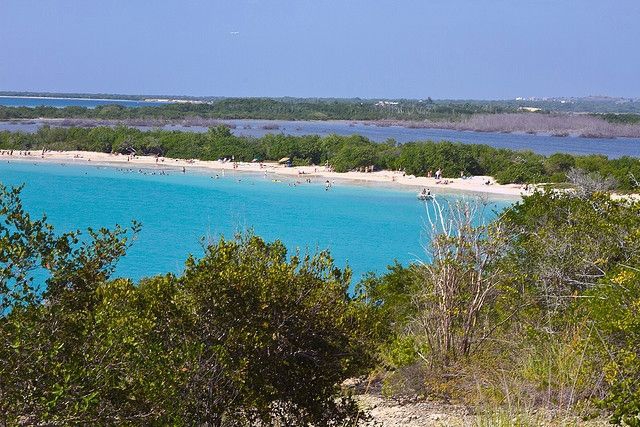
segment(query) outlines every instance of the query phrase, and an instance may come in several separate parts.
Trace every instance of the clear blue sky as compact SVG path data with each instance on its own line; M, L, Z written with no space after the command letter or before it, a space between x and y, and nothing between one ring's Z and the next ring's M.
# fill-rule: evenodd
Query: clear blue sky
M0 90L240 96L400 97L467 98L499 99L520 96L569 96L600 95L640 97L640 0L229 0L225 1L155 0L0 0Z

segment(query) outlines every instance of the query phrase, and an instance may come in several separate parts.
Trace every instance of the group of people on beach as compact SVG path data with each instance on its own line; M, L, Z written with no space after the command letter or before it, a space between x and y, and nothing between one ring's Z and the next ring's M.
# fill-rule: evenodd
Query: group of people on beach
M435 175L436 180L440 180L442 176L442 170L439 168L440 169L436 170ZM427 177L429 178L434 177L434 174L432 170L429 170L427 173Z
M313 183L311 177L305 175L316 173L318 169L314 168L312 173L301 168L297 170L298 179L287 182L289 186L296 186ZM0 156L40 157L39 151L5 149L0 151ZM453 184L455 180L443 178L444 173L442 168L438 168L435 172L429 169L426 175L429 178L435 178L435 184L443 185ZM135 172L145 175L169 175L167 170L154 171L146 169L120 169L124 172ZM234 170L241 169L233 156L229 158L218 159L219 162L226 163L232 163ZM266 178L268 165L254 159L254 163L258 163ZM134 153L131 153L126 155L127 163L141 158ZM491 178L487 177L481 182L485 186L493 186L495 183ZM333 187L333 182L326 178L324 187L326 192ZM398 177L397 173L401 173L401 176L406 176L406 172L399 170L391 176L391 181L396 181ZM472 176L465 174L465 170L460 170L460 180L472 179ZM161 162L165 164L165 158L155 155L155 162L158 167ZM73 158L91 161L90 157L85 158L83 155L74 153ZM533 185L526 185L521 187L524 192L528 192L535 188ZM430 196L430 190L424 188L420 194L422 196ZM186 170L185 166L179 165L174 165L179 167L178 171L185 174ZM42 157L44 158L46 152L51 150L42 149ZM324 171L332 171L328 165L324 167ZM197 161L190 159L185 162L191 164ZM175 162L186 161L178 159L173 159ZM283 182L278 179L274 179L275 182ZM113 153L118 156L124 153ZM214 177L219 179L219 174ZM365 172L371 172L370 168ZM224 170L221 175L224 176Z
M453 183L453 181L452 180L442 179L443 171L439 168L435 173L435 179L436 179L435 183L438 184L448 185L449 183ZM427 175L428 177L432 177L433 175L431 170L429 170Z
M437 184L442 184L446 185L453 182L454 181L445 180L447 179L443 180L442 179L443 172L441 168L439 168L435 171L435 175L431 169L427 173L427 177L430 178L434 177L436 181L434 182Z
M14 150L12 149L10 150L0 150L0 155L4 155L13 156L14 152ZM30 156L32 152L28 151L19 151L18 155L21 156Z
M452 184L454 181L451 179L443 179L443 171L440 167L434 174L432 170L427 171L427 178L430 178L434 177L436 181L434 182L437 184L444 184L442 185ZM464 180L472 178L472 176L465 174L465 170L460 170L460 179Z

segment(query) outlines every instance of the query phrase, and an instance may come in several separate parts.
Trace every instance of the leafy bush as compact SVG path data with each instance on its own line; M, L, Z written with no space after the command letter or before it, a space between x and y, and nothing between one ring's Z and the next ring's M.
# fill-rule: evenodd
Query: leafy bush
M511 183L523 184L528 183L535 183L543 181L546 173L540 157L532 154L524 155L515 159L504 169L498 172L495 176L497 182L502 184Z
M32 220L20 204L19 191L0 188L0 337L0 424L27 424L228 425L352 425L359 413L354 401L341 393L340 385L345 379L364 373L370 366L369 307L347 295L351 273L335 268L328 254L288 257L282 243L267 243L252 234L232 240L223 239L207 247L203 259L188 259L184 274L153 277L135 284L125 279L109 280L114 264L128 246L125 230L89 232L89 239L80 239L78 232L56 235L45 219Z
M595 193L581 198L571 193L537 192L507 209L493 226L501 229L499 241L487 231L479 234L477 239L468 239L474 228L446 232L431 243L440 250L426 264L392 269L383 277L369 277L363 284L386 329L379 347L381 364L387 369L383 391L399 395L418 395L459 401L485 409L492 404L500 410L523 408L542 414L545 409L579 425L577 416L593 417L598 406L611 414L613 422L637 425L640 403L640 323L638 315L640 304L640 202L614 201L607 194ZM470 322L474 345L465 348L465 322L476 312L480 314ZM474 291L483 287L486 291L486 304L474 311ZM455 211L447 215L444 224L456 224ZM516 418L522 410L518 409L510 418Z
M566 173L571 169L575 167L576 161L575 157L573 155L562 153L555 153L547 158L544 166L547 173L551 174L562 173Z
M613 423L635 427L640 426L640 315L640 269L636 267L622 266L611 271L598 287L589 293L590 297L581 306L584 310L584 316L592 321L600 339L594 341L597 346L606 381L610 385L610 389L602 405L611 411ZM636 238L640 238L640 226L636 230ZM640 266L637 259L635 265Z

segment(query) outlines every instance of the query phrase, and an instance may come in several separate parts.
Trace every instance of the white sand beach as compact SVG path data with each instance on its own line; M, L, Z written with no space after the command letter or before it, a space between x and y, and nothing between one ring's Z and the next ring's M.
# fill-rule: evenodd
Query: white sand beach
M44 154L40 151L20 152L15 150L11 156L5 150L0 155L1 161L31 161L54 162L68 164L97 165L116 166L114 167L171 169L179 171L188 170L230 171L271 174L276 177L305 180L308 178L314 180L348 182L352 184L396 186L422 188L428 188L434 193L474 193L480 195L519 198L526 193L523 186L515 184L501 185L496 183L492 177L484 176L438 180L434 178L418 177L395 171L355 172L337 173L323 166L308 166L288 167L274 162L250 163L175 159L151 156L131 156L98 152L76 151L48 151Z

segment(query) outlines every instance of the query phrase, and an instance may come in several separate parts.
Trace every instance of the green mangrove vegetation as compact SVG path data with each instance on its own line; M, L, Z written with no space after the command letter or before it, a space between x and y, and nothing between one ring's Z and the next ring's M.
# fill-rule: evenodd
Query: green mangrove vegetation
M109 94L0 91L0 96L17 97L50 97L140 101L161 99L181 102L145 108L139 112L117 112L102 105L98 110L107 109L99 113L93 113L84 109L58 109L74 115L62 115L53 109L38 107L37 111L46 115L34 115L25 108L0 110L0 118L75 117L111 118L170 117L194 115L215 118L242 118L300 120L379 120L384 119L407 120L431 120L454 119L476 114L496 114L522 111L526 108L534 108L543 113L555 112L566 113L590 113L606 115L627 114L632 116L640 114L640 99L601 97L508 99L498 100L458 99L434 99L427 97L419 99L318 98L274 97L230 97L198 96Z
M483 204L465 201L432 203L426 223L430 241L424 263L392 264L386 274L365 276L349 293L350 271L336 269L328 252L289 255L280 242L268 243L251 234L208 244L202 259L188 258L183 273L150 277L137 282L111 276L115 264L124 254L141 226L57 233L44 218L32 218L21 203L20 189L0 187L0 361L0 425L211 425L354 426L366 418L344 381L350 378L367 378L389 396L460 402L481 412L489 408L506 408L517 413L551 411L562 425L562 416L607 417L615 424L640 426L640 202L614 201L606 193L535 193L503 211L493 223L477 225L476 215L482 214Z
M306 120L457 120L474 114L487 113L517 112L517 106L509 106L496 102L435 102L429 99L424 101L408 100L381 103L375 100L267 98L220 98L204 103L172 103L164 105L129 108L116 104L104 105L95 108L77 107L67 107L61 108L41 106L37 107L10 107L0 106L0 120L13 119L58 118L120 119L155 119L174 120L195 117L217 119L261 119Z
M568 183L568 172L577 168L600 178L611 178L611 187L625 191L637 189L640 176L640 159L629 157L610 159L601 155L577 156L559 153L547 157L530 152L494 148L486 145L464 144L448 142L416 142L399 144L392 140L382 143L375 143L361 136L291 136L279 134L270 134L260 138L234 136L228 127L217 126L204 133L159 130L145 131L127 127L65 128L52 128L44 126L35 134L0 131L0 150L78 150L114 153L163 156L172 158L210 160L225 158L241 161L276 161L285 157L291 158L294 165L330 165L335 171L344 172L368 166L378 169L403 170L408 174L423 176L429 171L442 170L445 177L459 177L461 171L466 175L491 175L500 183Z
M611 123L628 124L636 124L640 123L640 114L623 113L623 114L608 113L601 115L602 118Z

